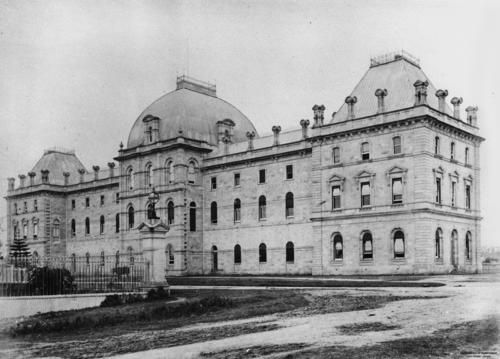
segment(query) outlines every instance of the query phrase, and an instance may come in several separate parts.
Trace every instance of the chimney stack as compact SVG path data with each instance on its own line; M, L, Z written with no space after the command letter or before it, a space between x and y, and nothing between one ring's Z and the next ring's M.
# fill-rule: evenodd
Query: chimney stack
M69 183L69 179L70 173L68 172L63 172L64 180L64 184L66 187Z
M93 168L94 174L94 180L98 180L99 178L99 173L100 167L96 165L95 165L91 168Z
M424 81L418 80L414 83L415 91L415 106L423 105L427 104L427 93L428 81Z
M438 90L437 90L435 95L438 99L438 110L441 112L445 113L446 107L445 102L446 98L448 95L448 90L444 90L440 89Z
M32 186L34 185L36 173L34 172L29 172L28 174L29 178L30 176L29 185Z
M27 175L21 174L19 175L18 175L20 182L20 188L26 187L25 186L25 182L26 176Z
M460 104L464 103L463 102L463 100L460 96L460 98L456 97L454 97L451 99L451 103L453 106L453 117L457 119L460 119Z
M322 126L324 121L324 116L325 106L323 105L316 105L318 104L314 105L312 109L313 111L314 124L313 127L315 127Z
M250 131L246 133L246 136L248 140L248 149L249 151L254 149L253 142L253 140L255 136L255 132L254 131Z
M310 121L306 119L302 119L301 118L300 123L302 130L302 135L303 139L306 139L308 136L307 131L308 133L308 127L310 123Z
M272 129L272 131L274 135L274 142L273 144L274 146L278 146L279 144L279 134L281 131L281 126L273 126Z
M467 118L467 123L473 126L476 126L477 128L477 115L478 107L476 106L469 106L466 108Z
M116 164L114 162L110 162L108 163L109 173L109 177L112 178L114 177L114 169Z
M385 112L385 103L384 99L386 95L387 97L388 92L387 89L380 89L380 88L375 91L375 96L377 97L378 101L378 106L377 113L381 113Z
M85 169L82 168L78 170L78 172L80 176L80 183L83 183L84 181L84 174L86 173Z
M348 96L347 98L346 96L345 103L346 103L348 107L348 111L347 118L349 120L353 119L355 117L354 110L354 104L357 103L357 97L355 96Z
M13 191L15 188L15 178L11 177L9 178L8 179L8 191Z
M223 136L222 141L224 145L224 154L226 154L227 155L229 151L229 145L231 142L231 141L228 137L224 137Z

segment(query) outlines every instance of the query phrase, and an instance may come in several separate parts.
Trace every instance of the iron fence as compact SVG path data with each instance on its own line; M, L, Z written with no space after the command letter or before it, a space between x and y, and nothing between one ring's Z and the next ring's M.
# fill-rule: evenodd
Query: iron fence
M0 296L17 296L105 292L126 292L138 290L149 282L150 265L141 255L113 255L111 256L93 256L45 257L13 258L0 263Z

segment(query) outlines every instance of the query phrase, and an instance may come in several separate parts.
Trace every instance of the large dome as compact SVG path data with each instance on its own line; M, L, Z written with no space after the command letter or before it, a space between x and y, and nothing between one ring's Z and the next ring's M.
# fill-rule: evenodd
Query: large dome
M132 148L143 144L145 140L143 120L146 116L159 117L159 140L165 140L177 137L182 131L182 136L207 142L211 144L217 144L217 122L227 119L231 119L235 123L233 135L233 142L245 141L247 131L256 131L250 120L234 106L223 100L216 97L215 86L198 82L181 76L177 81L177 89L161 97L145 109L134 123L129 135L127 147Z

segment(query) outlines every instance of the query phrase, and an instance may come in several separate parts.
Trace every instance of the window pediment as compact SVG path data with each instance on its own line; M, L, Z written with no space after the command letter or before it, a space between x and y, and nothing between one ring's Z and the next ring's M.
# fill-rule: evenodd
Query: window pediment
M328 181L330 185L339 185L342 192L344 189L345 177L343 177L335 174L330 177L329 181Z
M473 179L472 175L469 174L469 175L463 178L464 182L468 183L468 184L472 183Z
M375 173L373 173L363 170L355 176L355 179L358 186L359 188L359 183L362 181L373 181L374 177L375 177Z
M444 171L443 167L440 166L434 169L433 170L435 176L438 176L443 177L443 176L445 172L445 169Z
M458 180L459 176L459 174L456 170L450 173L449 174L450 178L454 178L454 179Z
M408 169L397 166L393 166L393 167L389 169L386 173L386 177L390 180L390 179L396 177L401 177L405 185L407 181L407 175ZM392 185L391 184L390 181L389 181L388 186Z
M31 220L33 224L37 224L39 221L39 219L35 217L34 216Z

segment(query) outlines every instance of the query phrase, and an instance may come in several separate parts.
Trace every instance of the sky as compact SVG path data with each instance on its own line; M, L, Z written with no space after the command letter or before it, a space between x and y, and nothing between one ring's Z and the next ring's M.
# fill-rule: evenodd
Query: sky
M278 124L284 129L298 128L300 119L312 117L311 106L324 103L328 117L337 110L368 68L371 57L402 49L418 57L424 71L437 88L448 89L450 96L464 97L463 109L470 105L478 105L480 133L486 139L481 148L482 245L500 246L496 236L495 222L500 212L500 193L496 190L496 180L500 179L500 162L495 155L500 153L500 142L495 138L500 132L499 118L500 50L500 1L461 0L284 1L112 1L73 0L13 1L0 0L0 194L6 194L7 178L30 171L45 149L55 146L73 149L88 169L97 164L103 167L116 155L121 141L126 142L130 128L143 109L163 94L175 89L176 76L184 74L217 84L217 94L240 109L255 125L260 135L271 133L271 126ZM0 198L0 226L5 227L6 201Z

